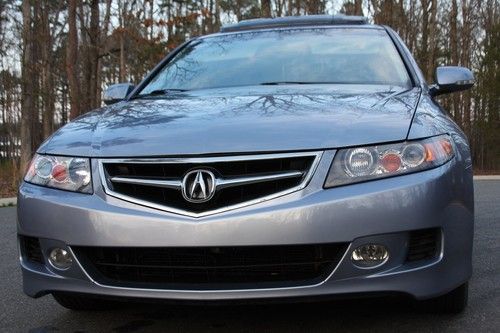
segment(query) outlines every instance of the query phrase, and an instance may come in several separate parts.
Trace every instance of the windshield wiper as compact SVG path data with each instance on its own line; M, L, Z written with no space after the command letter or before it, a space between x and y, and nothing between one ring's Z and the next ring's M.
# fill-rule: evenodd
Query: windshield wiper
M312 82L294 81L278 81L274 82L267 82L259 83L259 85L281 85L298 84L318 84L318 82Z
M160 89L154 90L148 93L144 94L140 94L133 97L131 99L141 98L146 97L157 96L166 95L172 93L179 92L183 92L190 91L187 89L172 89L168 88L170 89Z

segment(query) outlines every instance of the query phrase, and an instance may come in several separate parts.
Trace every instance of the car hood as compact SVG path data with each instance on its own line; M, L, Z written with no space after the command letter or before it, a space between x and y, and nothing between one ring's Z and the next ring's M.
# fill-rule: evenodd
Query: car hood
M420 93L418 88L406 90L387 86L315 86L302 87L267 87L216 89L178 94L152 99L143 98L119 103L87 114L62 127L39 148L40 153L98 157L166 156L181 155L316 150L397 141L406 138Z

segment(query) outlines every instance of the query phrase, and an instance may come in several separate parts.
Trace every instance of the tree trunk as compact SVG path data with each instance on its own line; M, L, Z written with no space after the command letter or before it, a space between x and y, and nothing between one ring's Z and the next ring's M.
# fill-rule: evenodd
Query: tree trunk
M102 75L102 58L105 52L109 29L110 20L111 14L111 4L112 0L106 0L105 12L102 26L102 30L98 32L99 34L99 47L97 51L98 53L96 80L97 81L96 104L97 107L100 107L102 103L101 99L102 97L102 87L101 83L103 82Z
M288 16L292 16L293 5L293 1L292 0L288 0L287 7L287 14Z
M354 14L357 15L363 16L362 5L362 0L355 0L354 5Z
M120 65L119 78L120 82L126 82L126 73L125 54L124 35L124 29L121 29L120 34Z
M306 10L307 14L319 14L321 11L322 13L323 1L321 0L309 0L307 1L306 2Z
M149 3L150 1L149 19L151 20L151 24L149 34L149 39L152 40L154 35L154 23L153 25L154 17L154 0L150 0Z
M41 86L40 82L43 65L40 60L42 57L41 50L43 47L41 41L41 34L39 34L42 29L40 17L41 9L41 1L32 1L33 15L32 35L33 37L32 45L33 49L31 56L31 64L33 71L30 79L33 83L33 109L31 117L31 145L32 151L38 147L42 141L42 131L43 129L41 121L43 113L43 100L39 97L43 95L44 87Z
M215 0L215 29L218 30L220 29L221 24L220 15L221 17L220 6L220 0Z
M34 98L33 94L34 88L34 83L32 79L33 73L32 61L33 53L33 35L32 24L33 20L31 11L32 9L30 0L23 0L22 5L23 27L22 34L23 46L22 69L22 97L21 120L21 146L20 173L23 174L32 156L32 145L31 124L34 111Z
M49 21L49 8L47 3L43 1L41 11L42 43L41 47L42 63L42 87L44 88L42 93L43 105L42 124L43 130L42 137L44 139L51 135L54 129L54 125L53 123L54 119L55 101L54 95L55 91L52 87L54 86L52 76L52 63L53 59L52 48L52 39Z
M450 14L450 34L449 38L450 44L450 65L458 65L459 63L458 35L457 23L458 11L457 0L452 0L452 4ZM459 94L454 94L448 98L451 99L451 103L452 107L451 108L450 113L455 117L458 111L459 105Z
M296 14L296 15L300 15L301 13L301 0L295 0Z
M78 11L80 13L76 16L79 18L80 38L80 42L77 42L78 60L79 66L77 66L81 74L79 84L80 82L80 113L84 113L90 110L90 87L92 78L91 77L90 50L91 47L89 39L89 35L87 27L87 16L84 11L83 0L78 0Z
M119 20L120 27L119 32L120 53L119 82L126 82L126 74L125 51L125 35L124 37L125 32L127 9L127 2L125 2L121 8L119 8L120 15Z
M431 0L431 10L430 8L431 14L429 20L430 20L429 25L429 39L430 37L427 63L426 65L427 69L426 78L431 82L432 82L434 70L435 70L435 65L437 62L437 53L438 41L436 27L437 29L437 0Z
M98 64L99 54L99 47L100 43L99 38L99 0L92 0L91 3L90 33L90 46L88 52L90 68L90 82L89 91L90 109L93 109L99 106L98 101L98 92L99 94L98 86L100 86L100 82L98 72L99 68Z
M76 13L77 5L76 0L68 0L68 36L66 50L66 68L68 80L70 100L70 119L74 119L81 114L80 99L80 87L77 73L78 41L76 21Z
M269 0L261 0L261 12L263 17L271 17L271 1Z
M421 0L422 8L422 37L421 44L419 52L419 58L420 66L425 76L428 72L428 67L427 69L429 55L428 57L429 47L428 48L429 31L429 7L428 9L429 0ZM427 81L430 78L426 77Z

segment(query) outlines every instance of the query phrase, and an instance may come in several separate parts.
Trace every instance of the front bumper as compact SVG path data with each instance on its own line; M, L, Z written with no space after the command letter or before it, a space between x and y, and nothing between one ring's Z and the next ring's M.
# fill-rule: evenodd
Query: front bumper
M91 246L137 247L234 246L292 244L351 243L339 264L325 280L311 285L281 288L228 290L177 290L126 288L100 284L93 280L77 261L68 271L57 271L49 265L35 265L21 258L24 292L30 296L37 297L53 291L63 291L114 296L187 300L213 300L279 298L369 293L373 292L404 293L419 299L434 297L452 290L470 278L473 228L472 177L464 172L462 167L453 161L439 168L419 173L324 190L322 186L334 153L326 151L309 185L303 190L275 199L239 209L201 218L192 218L168 213L126 202L106 195L103 190L98 177L94 177L94 195L86 195L49 189L24 183L20 189L18 204L18 234L39 238L45 256L52 247ZM405 262L409 231L439 227L442 233L441 252L435 259L414 263ZM357 268L349 261L353 248L369 242L387 244L391 253L389 261L381 267L369 270Z

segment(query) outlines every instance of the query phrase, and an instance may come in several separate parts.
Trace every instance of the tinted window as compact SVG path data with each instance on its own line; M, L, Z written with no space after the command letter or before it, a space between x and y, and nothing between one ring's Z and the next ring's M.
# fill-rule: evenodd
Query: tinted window
M145 88L141 94L161 89L195 89L255 85L273 82L297 82L306 83L373 84L394 85L406 87L410 85L410 80L405 67L392 41L385 31L380 29L330 28L316 28L314 29L259 31L215 36L193 41L176 55Z

